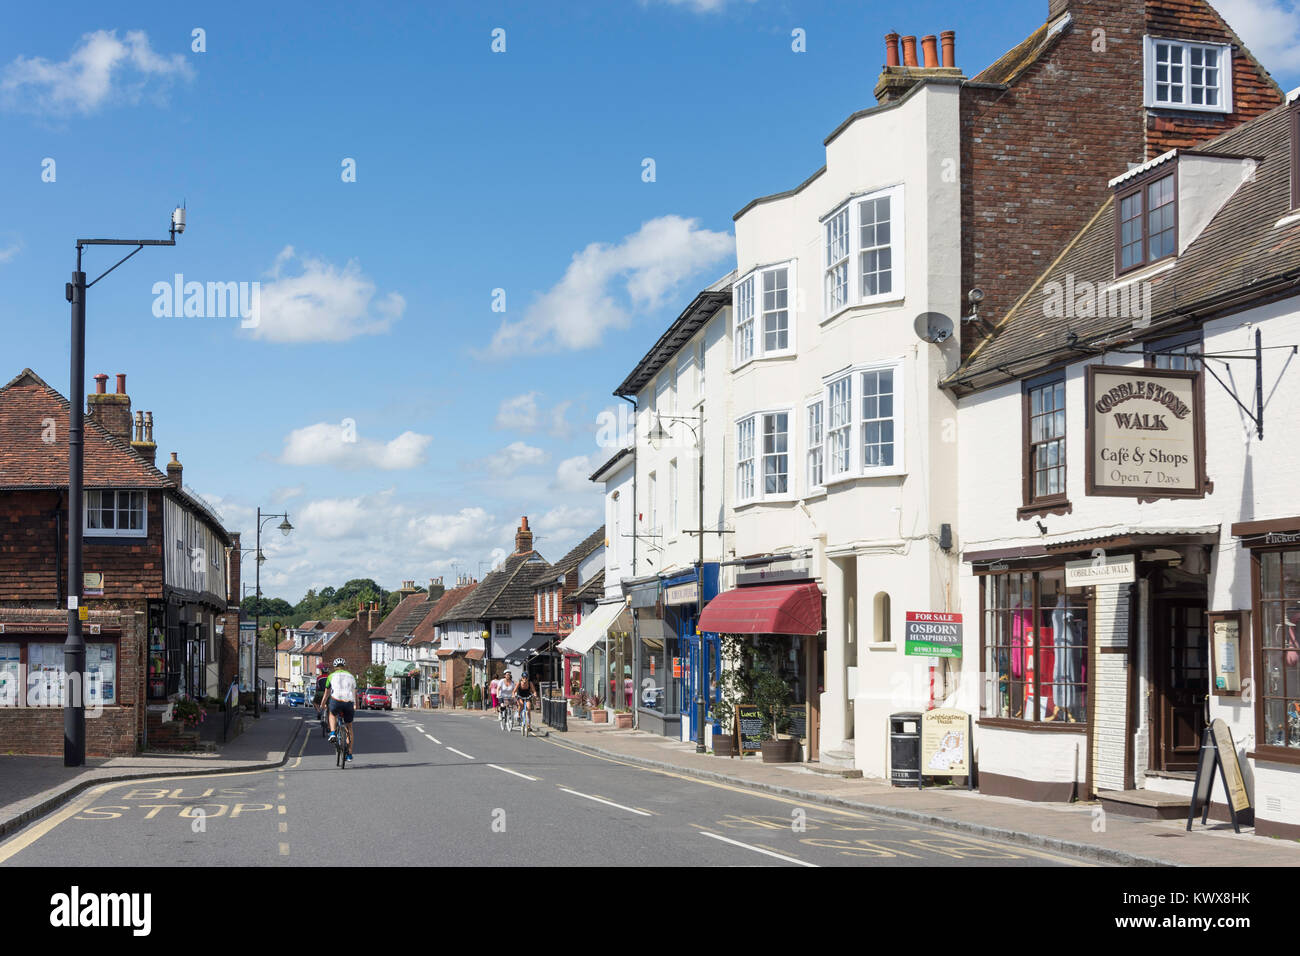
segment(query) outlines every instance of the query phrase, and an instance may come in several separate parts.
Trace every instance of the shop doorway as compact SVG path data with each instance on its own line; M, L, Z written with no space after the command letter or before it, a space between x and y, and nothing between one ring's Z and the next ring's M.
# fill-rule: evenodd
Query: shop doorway
M1208 635L1206 629L1207 602L1203 591L1198 595L1156 595L1152 617L1153 637L1153 726L1152 769L1172 773L1195 772L1209 691Z

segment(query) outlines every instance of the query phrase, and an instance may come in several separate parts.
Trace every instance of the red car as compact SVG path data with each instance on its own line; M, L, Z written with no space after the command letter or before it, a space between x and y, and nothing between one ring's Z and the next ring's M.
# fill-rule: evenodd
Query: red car
M387 691L379 687L369 687L360 695L359 706L363 709L377 709L392 710L391 698Z

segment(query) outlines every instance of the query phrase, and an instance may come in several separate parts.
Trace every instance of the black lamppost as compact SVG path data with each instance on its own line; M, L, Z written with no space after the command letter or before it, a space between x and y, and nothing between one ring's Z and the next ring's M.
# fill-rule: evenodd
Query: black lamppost
M699 672L696 679L696 700L698 720L696 753L706 753L705 734L708 669L708 652L707 643L698 625L704 606L703 568L704 564L704 479L703 475L704 467L702 434L703 410L701 406L701 414L697 416L656 415L656 424L648 437L656 444L669 436L662 424L663 420L682 422L690 429L698 449L697 460L698 537L699 545L697 567L697 604L696 627L699 643ZM698 423L701 429L698 433L692 422Z
M254 637L252 650L251 675L253 685L254 711L255 718L260 716L259 692L257 671L258 643L260 639L260 615L262 595L260 589L260 566L266 560L260 548L260 537L263 526L268 521L278 517L284 519L278 527L282 534L287 537L293 529L286 514L270 514L264 515L258 507L257 512L257 526L255 550L255 596L256 600ZM277 686L276 705L278 710L278 688Z
M169 240L77 239L77 263L71 282L65 285L65 298L71 304L69 462L68 535L68 633L64 648L64 670L68 677L64 703L64 760L67 767L85 766L85 678L86 648L82 631L83 550L84 512L83 487L84 468L85 346L85 305L86 291L146 246L175 246L175 236L185 229L185 209L177 206L171 215ZM82 253L85 246L133 246L137 247L88 284L82 268Z

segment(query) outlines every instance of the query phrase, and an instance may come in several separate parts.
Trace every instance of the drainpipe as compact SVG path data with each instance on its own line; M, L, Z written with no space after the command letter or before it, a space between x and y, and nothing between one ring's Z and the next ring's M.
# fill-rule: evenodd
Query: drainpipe
M636 578L637 541L639 536L637 517L637 451L636 428L637 401L635 397L631 398L620 394L619 397L628 402L632 405L633 427L633 507L632 570L631 577Z

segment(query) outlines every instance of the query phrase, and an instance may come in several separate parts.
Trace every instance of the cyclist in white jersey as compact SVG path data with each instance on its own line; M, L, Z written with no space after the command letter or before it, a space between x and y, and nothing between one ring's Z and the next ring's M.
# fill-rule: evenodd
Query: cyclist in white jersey
M350 762L353 758L352 750L355 742L355 731L354 722L357 685L355 676L346 670L346 661L342 658L338 658L333 661L334 670L327 679L325 693L322 703L328 707L330 730L330 742L335 741L337 734L337 722L340 717L350 730L346 759Z

